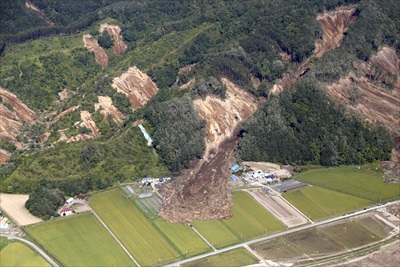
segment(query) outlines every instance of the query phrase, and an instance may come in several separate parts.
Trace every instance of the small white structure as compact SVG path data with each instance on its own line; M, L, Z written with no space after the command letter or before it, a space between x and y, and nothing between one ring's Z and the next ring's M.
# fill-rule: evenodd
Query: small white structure
M72 214L73 212L71 208L69 207L67 207L62 209L58 212L60 216L67 216Z
M142 178L141 180L142 184L144 184L151 183L153 180L153 178L148 177L146 178Z
M73 203L74 199L73 197L69 197L71 198L67 199L65 203L68 205Z

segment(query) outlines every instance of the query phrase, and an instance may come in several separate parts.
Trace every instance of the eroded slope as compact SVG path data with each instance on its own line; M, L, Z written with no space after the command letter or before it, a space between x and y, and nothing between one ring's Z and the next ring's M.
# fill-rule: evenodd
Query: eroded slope
M98 103L95 104L95 109L96 111L100 109L100 113L104 115L104 121L107 121L107 116L110 115L116 123L122 123L123 121L123 114L113 105L112 100L110 97L106 96L98 96Z
M109 35L113 37L113 49L115 54L118 55L125 52L127 48L127 46L124 42L121 33L121 28L118 26L116 25L102 24L100 26L100 30L101 34L105 29L107 31Z
M83 40L85 47L87 47L88 50L94 53L96 62L99 63L104 69L108 64L108 57L103 48L99 45L97 40L93 38L92 37L90 34L87 34L83 35Z

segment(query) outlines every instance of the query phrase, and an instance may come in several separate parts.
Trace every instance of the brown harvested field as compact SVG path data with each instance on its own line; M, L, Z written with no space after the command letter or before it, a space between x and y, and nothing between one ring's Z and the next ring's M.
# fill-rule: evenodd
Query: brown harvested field
M290 205L280 196L271 196L267 195L259 190L255 191L248 191L253 198L269 211L277 218L290 228L290 227L294 227L300 225L305 224L309 221L304 216Z
M242 162L243 165L247 165L248 166L254 170L258 170L269 171L279 170L280 168L280 166L276 164L267 162Z
M0 194L0 209L6 212L9 217L18 225L20 226L32 224L42 221L42 220L32 215L25 207L25 203L28 199L30 195L10 194Z
M393 230L393 226L389 225L383 221L384 219L378 215L373 216L369 215L356 220L360 223L365 227L379 236L379 237L384 238L389 235L389 233Z
M274 238L276 239L269 240L259 243L248 246L257 253L256 254L260 256L265 259L282 262L290 262L300 260L306 256L302 252L293 247L289 245L285 238Z
M88 206L81 204L76 204L72 206L73 209L75 213L79 213L86 212L90 211L90 208Z

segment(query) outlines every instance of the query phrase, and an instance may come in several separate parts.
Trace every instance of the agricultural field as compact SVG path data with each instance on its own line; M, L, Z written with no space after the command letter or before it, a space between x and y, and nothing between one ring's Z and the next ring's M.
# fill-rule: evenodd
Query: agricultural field
M12 242L0 251L0 266L30 266L34 267L39 266L51 266L47 261L34 251L30 248L23 244L19 242Z
M222 253L212 256L181 265L186 267L203 266L239 266L237 267L244 266L259 263L259 260L253 255L244 248L240 248L232 250Z
M63 218L59 220L46 222L26 228L27 232L37 241L43 246L62 263L67 266L123 266L132 266L134 264L123 250L106 230L93 214L86 213L79 215L75 215L68 218Z
M392 227L382 221L377 219L378 218L371 216L367 216L369 217L364 217L357 220L361 224L372 232L379 236L381 238L383 238L387 236L393 229Z
M163 236L140 211L132 201L128 200L120 190L116 189L100 193L96 195L90 200L90 204L95 211L124 245L140 265L147 266L163 263L180 259L179 253Z
M283 194L282 196L312 220L317 221L349 212L375 204L372 201L330 190L316 186L311 186Z
M138 198L134 199L134 200L136 204L142 211L145 215L145 216L150 218L155 217L157 217L159 213L161 207L162 201L159 196L151 196L153 197L142 198Z
M210 251L211 249L195 232L188 224L171 223L164 220L160 218L157 218L152 221L162 233L177 247L180 252L185 258L190 257Z
M385 202L400 199L400 191L398 185L394 184L384 184L381 173L361 168L360 171L353 166L346 166L344 167L340 167L321 169L312 170L299 174L294 178L297 180L315 185L336 191L351 195L370 200L376 203L380 202Z
M264 235L268 233L273 233L285 229L285 225L275 217L263 207L247 193L242 191L234 192L232 211L234 216L227 220L222 221L239 236L240 236L243 241L247 240Z
M229 246L240 242L240 237L231 232L222 221L213 220L211 221L193 221L192 224L213 246L217 248L221 248Z

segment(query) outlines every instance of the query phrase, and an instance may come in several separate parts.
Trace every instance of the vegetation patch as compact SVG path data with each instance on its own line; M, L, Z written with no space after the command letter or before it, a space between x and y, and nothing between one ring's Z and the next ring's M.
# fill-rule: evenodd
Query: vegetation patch
M278 261L293 260L300 259L303 257L303 253L296 248L292 246L287 242L284 237L277 238L258 243L251 245L250 244L250 248L256 251L256 253L263 257L267 258L274 261Z
M254 255L249 252L244 248L239 248L226 252L222 253L212 256L198 260L182 265L186 267L203 266L238 266L243 266L260 263L259 261Z
M211 249L197 234L190 226L186 224L172 223L165 221L161 218L157 218L152 221L163 233L179 250L181 254L185 258L204 253L210 251Z
M97 194L90 200L90 204L96 212L128 250L133 255L140 265L148 266L180 259L179 253L163 236L140 211L135 204L127 199L120 190L112 190Z
M26 228L29 234L59 260L63 265L70 266L130 266L135 265L128 256L97 219L93 214L86 213L81 215L75 215L69 218L62 219L55 221L51 221Z
M333 190L351 195L370 200L376 203L381 202L392 201L400 198L399 186L396 184L385 184L382 179L382 173L366 170L358 169L354 166L343 166L345 167L340 167L312 170L308 171L296 176L297 180L315 185Z
M365 199L341 193L316 186L312 186L283 194L284 197L304 214L309 217L314 221L317 221L349 212L373 205L373 202Z
M147 217L154 217L158 216L161 206L162 202L160 198L157 196L152 196L154 197L142 198L138 198L134 200L136 204L142 211L145 215Z
M0 252L0 266L30 266L34 267L39 266L51 266L47 261L34 251L30 248L23 244L18 242L13 242L9 244L4 248Z
M227 228L223 222L216 220L211 221L193 221L192 223L197 230L215 247L218 248L226 247L240 242L240 238Z

